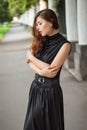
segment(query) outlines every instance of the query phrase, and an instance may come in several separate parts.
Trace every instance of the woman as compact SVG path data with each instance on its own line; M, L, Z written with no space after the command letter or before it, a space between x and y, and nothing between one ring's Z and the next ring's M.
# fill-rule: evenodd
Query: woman
M27 52L28 63L30 67L35 73L35 78L32 83L31 86L29 96L29 102L26 117L24 126L24 130L64 130L64 122L63 103L63 97L61 88L59 80L60 72L63 64L65 60L68 56L70 52L71 48L71 46L70 42L65 39L59 32L59 27L57 18L54 12L50 9L44 9L36 14L36 16L34 20L33 31L34 39L32 45L31 50Z

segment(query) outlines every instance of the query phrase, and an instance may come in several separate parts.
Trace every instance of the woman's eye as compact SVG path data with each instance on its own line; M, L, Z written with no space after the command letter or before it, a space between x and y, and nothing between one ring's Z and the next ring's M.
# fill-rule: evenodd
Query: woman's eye
M37 26L42 25L42 22L38 22L37 24L36 22L36 27L39 27Z
M38 25L41 25L43 23L39 22Z

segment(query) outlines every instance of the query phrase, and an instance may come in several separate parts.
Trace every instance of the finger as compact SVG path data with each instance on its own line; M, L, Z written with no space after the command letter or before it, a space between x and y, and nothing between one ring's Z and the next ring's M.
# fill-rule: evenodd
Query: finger
M55 72L50 75L54 75L54 76L58 73L56 72Z
M56 66L51 66L47 69L53 70L57 70L59 68Z
M58 68L54 68L50 69L50 72L57 72L58 70Z
M55 74L52 74L48 77L52 78L56 76L56 72Z
M27 60L27 63L31 62L29 61L31 60Z
M55 66L52 66L48 67L48 69L52 69L57 67Z

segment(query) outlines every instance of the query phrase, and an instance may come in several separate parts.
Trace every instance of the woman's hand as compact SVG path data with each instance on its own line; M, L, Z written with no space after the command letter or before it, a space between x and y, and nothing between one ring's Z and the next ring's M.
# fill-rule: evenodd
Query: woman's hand
M47 77L52 78L56 76L58 71L58 67L54 66L56 67L47 67L45 68L40 71L40 75L43 76Z
M32 51L28 50L26 56L28 60L31 60L32 56L33 56Z

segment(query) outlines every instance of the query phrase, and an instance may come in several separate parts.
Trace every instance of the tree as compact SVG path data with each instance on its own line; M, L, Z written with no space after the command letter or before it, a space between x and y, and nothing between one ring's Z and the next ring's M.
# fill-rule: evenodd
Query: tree
M5 21L9 21L11 18L9 14L9 9L8 8L9 4L7 0L0 0L0 23L3 23Z
M32 1L26 0L26 9L28 9L33 5L37 5L35 4L39 3L39 0L30 0Z
M9 8L11 16L15 16L14 15L18 16L22 14L25 10L25 1L21 0L9 0Z
M39 0L0 0L0 22L6 21L10 20L13 16L19 16L24 13L24 12L30 8L32 7L30 6L35 6L38 2L39 4Z
M17 15L15 16L19 16L27 10L33 5L34 5L40 1L38 0L23 0L25 1L21 0L8 0L9 4L9 9L11 13L12 16Z

